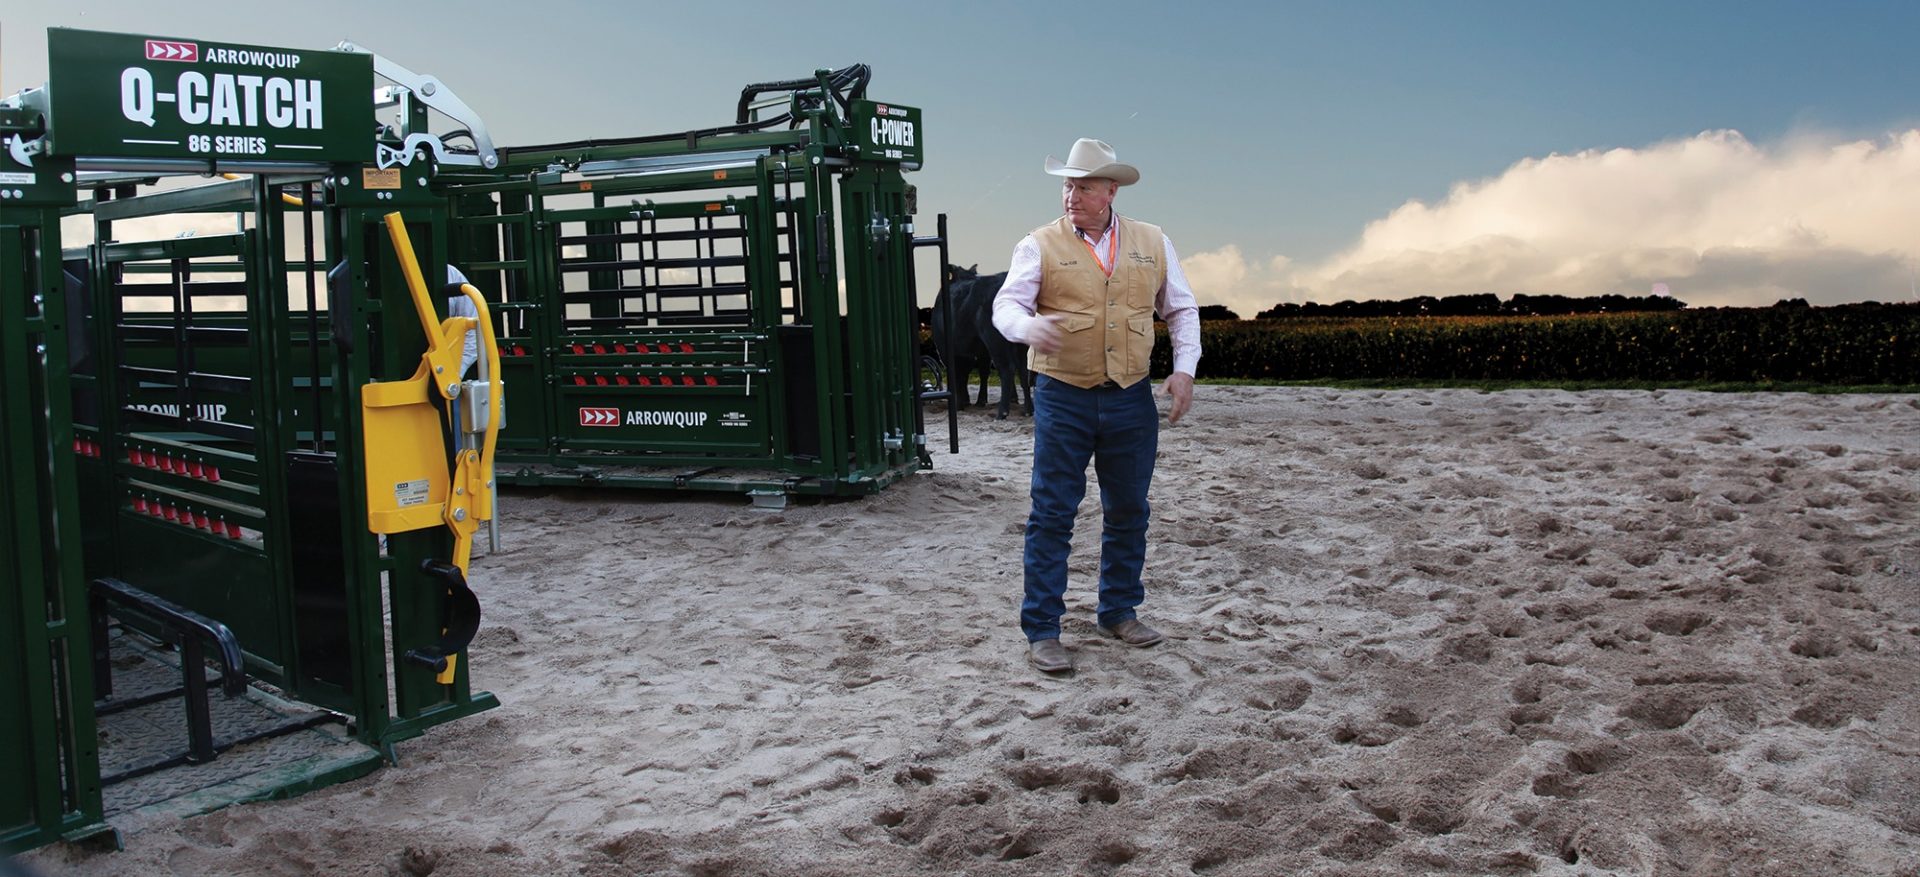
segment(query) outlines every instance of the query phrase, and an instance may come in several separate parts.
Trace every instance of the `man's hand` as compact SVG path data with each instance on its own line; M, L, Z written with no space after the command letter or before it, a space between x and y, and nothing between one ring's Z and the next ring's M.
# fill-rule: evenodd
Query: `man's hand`
M1169 425L1178 423L1190 408L1193 389L1193 376L1180 372L1170 374L1164 383L1166 393L1172 401L1168 416Z
M1058 328L1059 316L1049 314L1036 316L1027 326L1025 343L1041 354L1054 354L1062 347L1062 331Z

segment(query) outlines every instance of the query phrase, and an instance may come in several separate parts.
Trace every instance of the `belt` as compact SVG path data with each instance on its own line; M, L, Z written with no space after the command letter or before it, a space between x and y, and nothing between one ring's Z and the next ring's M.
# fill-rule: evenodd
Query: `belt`
M1094 387L1094 389L1117 389L1121 386L1112 380L1106 380Z

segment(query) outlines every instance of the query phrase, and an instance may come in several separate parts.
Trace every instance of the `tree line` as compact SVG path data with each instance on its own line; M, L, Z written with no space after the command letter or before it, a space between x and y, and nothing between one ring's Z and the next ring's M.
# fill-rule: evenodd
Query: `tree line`
M1427 316L1548 316L1601 313L1668 312L1685 309L1685 302L1668 296L1630 296L1615 294L1581 297L1552 294L1516 294L1504 300L1493 292L1440 297L1422 296L1393 300L1342 301L1331 304L1282 302L1258 313L1256 319L1284 319L1302 317L1404 317ZM1202 306L1200 315L1203 320L1238 320L1240 316L1224 305Z

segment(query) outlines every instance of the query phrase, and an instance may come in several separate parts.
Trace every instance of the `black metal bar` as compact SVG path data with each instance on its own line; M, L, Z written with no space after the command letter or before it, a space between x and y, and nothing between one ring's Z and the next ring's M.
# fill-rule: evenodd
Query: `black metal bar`
M927 392L925 381L919 377L921 359L917 330L913 333L914 347L912 358L914 369L913 387L916 399L914 406L915 435L918 445L915 450L923 465L931 465L930 451L926 445L926 423L924 405L928 399L940 394ZM944 253L944 229L946 214L939 214L936 218L940 234L935 238L913 237L909 243L909 254L905 264L908 288L916 293L908 297L907 303L912 313L912 324L917 327L919 323L919 311L917 305L917 266L912 251L937 242ZM944 279L946 269L943 262L940 271ZM947 395L951 409L951 394Z
M744 227L716 227L701 229L656 232L650 235L642 232L627 232L584 234L575 236L560 236L557 241L563 245L580 245L598 243L640 243L649 238L671 241L680 241L723 238L732 239L744 239L747 235Z
M215 758L204 661L204 648L197 636L183 635L180 646L182 679L185 692L185 705L189 742L189 763L204 763Z
M112 696L111 658L108 640L108 619L107 602L104 597L89 590L89 609L92 638L91 648L94 679L94 697L103 699Z
M244 347L250 339L250 334L244 327L186 327L186 337L193 343L205 345L220 344L227 346ZM121 324L115 326L115 330L123 339L141 341L170 342L176 337L172 327L150 324Z
M649 267L659 269L681 268L744 267L749 263L746 256L714 256L716 257L630 260L566 260L559 263L557 268L562 272L583 272L605 270L641 270Z
M190 298L218 297L243 297L247 295L247 288L244 281L200 280L180 283L180 293ZM155 283L123 283L113 286L114 293L121 298L172 298L175 292L171 285ZM175 260L188 267L186 273L190 274L192 268L196 267L203 271L224 271L221 267L204 264L194 265L187 259ZM167 267L168 273L172 273L174 267L170 263Z
M170 370L138 366L120 365L120 374L137 378L145 378L153 383L165 386L180 386L211 393L244 394L248 391L251 379L247 377L214 373L188 372L183 375Z
M91 592L109 603L125 607L162 624L169 629L182 634L194 634L217 645L223 693L230 697L240 695L247 686L243 654L236 637L223 623L114 578L97 578L91 582Z
M105 617L104 604L115 604L157 622L166 634L178 642L190 749L185 757L188 763L201 763L212 760L216 754L212 733L205 662L205 644L210 642L215 646L220 665L222 692L230 698L245 692L246 684L242 653L236 638L224 624L116 579L100 578L91 583L90 596L98 600L95 624Z
M943 213L938 216L937 229L939 240L938 248L941 265L941 271L944 277L950 270L950 239L947 228L947 215ZM959 450L957 405L954 398L950 398L948 405L948 414L950 438L950 453L957 454ZM956 395L965 392L965 387L954 387L953 376L949 372L948 379L949 392ZM949 295L947 325L950 333L953 324L951 295Z
M583 302L640 297L651 294L663 298L694 298L709 295L747 295L752 288L749 284L743 283L706 287L689 284L677 284L665 286L627 286L573 291L563 294L567 302Z
M750 311L746 309L726 309L713 314L693 313L654 312L648 315L633 315L625 317L585 317L566 320L562 325L566 331L590 329L607 326L630 327L637 330L669 326L750 325Z
M451 563L427 558L420 563L418 571L438 581L445 590L445 596L440 639L432 645L407 650L403 657L409 663L431 669L435 673L446 672L447 658L465 650L476 633L481 619L481 610L476 596L467 584L462 569Z
M947 288L952 280L949 270L949 239L947 227L947 214L937 214L937 235L933 237L917 237L913 239L912 247L937 246L941 265L942 289L950 293L940 298L943 314L943 330L947 337L944 349L948 358L954 358L952 296ZM954 361L942 363L946 369L947 404L950 446L950 453L959 453L957 399L966 392L965 386L955 386Z

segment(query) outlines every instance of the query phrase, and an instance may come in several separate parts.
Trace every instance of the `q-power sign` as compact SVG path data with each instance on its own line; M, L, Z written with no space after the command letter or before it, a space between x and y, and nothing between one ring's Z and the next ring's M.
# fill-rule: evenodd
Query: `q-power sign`
M55 28L49 30L49 153L79 157L359 163L374 159L372 56L363 53L286 49L190 39L121 34Z
M920 109L913 107L861 100L853 102L850 116L862 157L918 164L923 160L924 148Z

